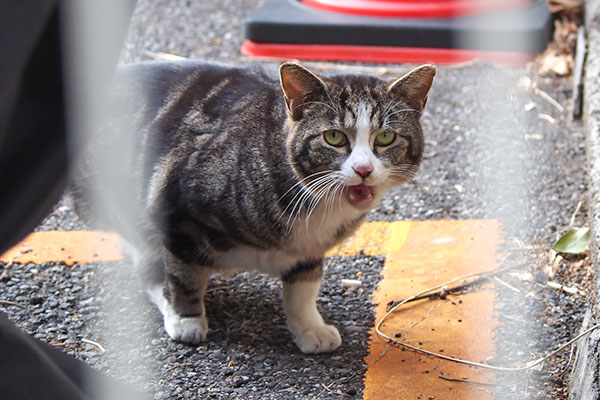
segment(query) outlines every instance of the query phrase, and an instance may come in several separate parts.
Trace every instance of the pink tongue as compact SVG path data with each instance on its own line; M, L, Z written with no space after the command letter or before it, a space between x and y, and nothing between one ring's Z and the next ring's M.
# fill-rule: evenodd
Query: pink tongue
M356 204L359 203L368 202L373 199L372 187L366 185L360 184L361 185L348 186L348 196L351 202Z

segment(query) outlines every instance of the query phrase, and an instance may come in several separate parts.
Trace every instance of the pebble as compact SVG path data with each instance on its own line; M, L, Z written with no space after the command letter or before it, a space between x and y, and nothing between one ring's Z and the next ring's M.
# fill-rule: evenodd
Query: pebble
M247 376L241 375L237 376L234 376L232 380L232 386L235 388L239 387L249 382L250 380L251 379Z
M549 277L548 276L545 272L541 270L537 270L534 275L534 281L538 283L544 284L548 282L549 281Z

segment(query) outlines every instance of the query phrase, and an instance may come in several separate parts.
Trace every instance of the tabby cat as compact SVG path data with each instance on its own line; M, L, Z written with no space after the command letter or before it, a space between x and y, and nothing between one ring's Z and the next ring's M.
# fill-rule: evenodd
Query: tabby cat
M208 328L203 298L212 272L225 269L257 270L279 276L283 283L283 305L289 329L298 347L305 353L331 352L342 344L337 328L324 322L315 304L320 289L324 252L351 234L363 221L367 213L388 189L413 178L420 162L424 144L419 121L437 70L433 65L423 65L392 82L364 75L342 74L322 77L293 62L280 64L279 75L254 67L235 67L190 61L178 63L144 63L125 67L118 75L116 107L121 114L99 137L92 148L97 161L84 160L73 190L80 212L90 215L90 192L124 239L124 248L142 277L149 297L163 313L166 332L173 340L194 344L206 339ZM122 111L132 104L136 112L132 114Z

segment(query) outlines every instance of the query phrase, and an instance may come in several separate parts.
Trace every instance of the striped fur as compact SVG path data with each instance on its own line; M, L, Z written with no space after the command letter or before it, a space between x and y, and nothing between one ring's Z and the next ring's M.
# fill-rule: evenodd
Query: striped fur
M93 142L93 152L82 161L73 191L82 214L90 214L90 192L99 202L97 213L109 220L127 242L133 262L147 280L148 293L165 315L165 326L171 338L193 343L207 336L203 297L210 271L217 269L254 269L282 276L286 297L289 326L301 350L311 352L329 351L339 345L336 328L326 328L313 303L305 305L311 312L298 311L297 293L316 295L325 251L353 232L387 189L411 179L418 168L424 146L419 120L436 71L434 66L423 66L392 82L361 75L318 76L297 64L284 63L278 74L252 67L233 67L195 62L176 63L148 63L124 67L117 76L115 88L115 118ZM343 146L331 146L323 133L332 130L345 134ZM395 142L386 146L377 146L375 136L386 131L395 133ZM366 185L369 198L357 189L358 203L349 192L357 185ZM313 336L327 344L314 346Z

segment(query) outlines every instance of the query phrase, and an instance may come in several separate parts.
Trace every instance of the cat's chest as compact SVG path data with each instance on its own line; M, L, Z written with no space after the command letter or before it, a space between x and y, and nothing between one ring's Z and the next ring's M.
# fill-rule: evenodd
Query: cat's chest
M353 232L361 224L365 214L351 207L330 207L325 206L321 209L317 209L308 221L304 219L297 221L295 226L290 244L297 251L301 253L312 253L310 252L322 253L326 251Z
M222 267L238 270L258 270L266 273L279 274L293 266L298 262L309 258L322 257L326 251L353 232L362 222L365 214L353 209L347 210L338 209L336 213L332 209L316 210L308 220L304 219L297 220L292 227L293 231L283 246L269 249L261 249L244 245L235 247L218 257L217 263Z

